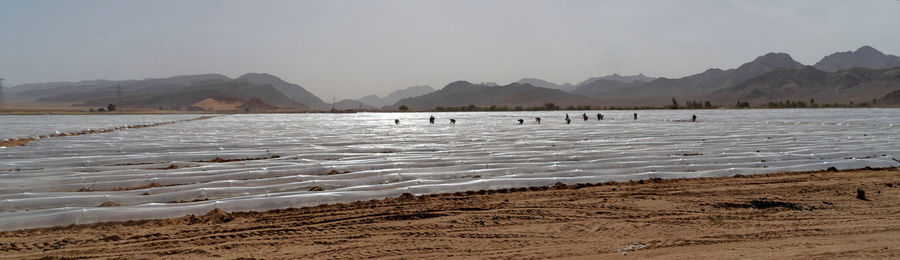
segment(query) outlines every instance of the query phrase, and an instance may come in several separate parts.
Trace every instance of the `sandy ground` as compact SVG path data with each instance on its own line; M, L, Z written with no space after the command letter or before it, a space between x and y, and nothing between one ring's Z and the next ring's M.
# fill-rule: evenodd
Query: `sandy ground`
M164 220L96 224L0 233L0 259L43 258L262 258L270 259L377 258L558 258L581 259L613 258L714 259L743 258L826 259L839 258L900 258L900 169L837 171L723 178L666 180L598 185L563 186L426 196L404 196L382 200L256 213L234 213L214 212L201 216ZM858 187L865 191L866 200L856 198Z

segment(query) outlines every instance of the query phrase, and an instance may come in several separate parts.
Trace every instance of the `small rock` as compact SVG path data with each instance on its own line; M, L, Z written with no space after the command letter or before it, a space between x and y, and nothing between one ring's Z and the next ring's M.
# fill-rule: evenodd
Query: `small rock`
M416 196L410 193L403 193L397 198L401 201L411 201L416 199Z
M860 188L858 188L856 192L857 193L856 198L862 200L869 200L866 198L866 194L864 190Z
M560 182L558 182L553 185L553 187L556 189L566 189L567 187L567 185Z

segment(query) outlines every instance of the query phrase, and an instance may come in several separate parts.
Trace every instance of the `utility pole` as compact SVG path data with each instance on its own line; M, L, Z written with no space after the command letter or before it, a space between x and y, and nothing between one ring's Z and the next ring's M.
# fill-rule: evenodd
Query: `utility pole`
M122 94L121 89L121 84L118 84L117 89L117 97L116 106L116 110L120 110L121 108L121 98Z
M3 78L0 78L0 108L1 110L4 104L4 93Z

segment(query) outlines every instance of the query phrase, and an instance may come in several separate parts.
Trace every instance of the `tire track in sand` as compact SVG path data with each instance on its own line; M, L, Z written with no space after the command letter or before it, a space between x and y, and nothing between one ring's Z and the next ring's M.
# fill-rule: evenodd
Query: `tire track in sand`
M324 259L329 258L532 258L602 256L610 257L621 256L619 250L635 243L643 244L643 250L625 251L628 255L666 257L714 256L727 258L754 257L785 257L790 258L831 257L895 258L900 256L900 241L891 238L900 236L900 220L894 216L900 209L900 169L821 172L723 178L668 180L592 185L576 185L418 196L263 212L224 213L215 211L203 216L189 216L175 219L93 224L6 232L0 233L0 259L14 259L74 257L79 258L235 258L239 257ZM758 200L792 203L800 208L774 207L764 208L738 207ZM856 188L866 189L870 201L855 199Z

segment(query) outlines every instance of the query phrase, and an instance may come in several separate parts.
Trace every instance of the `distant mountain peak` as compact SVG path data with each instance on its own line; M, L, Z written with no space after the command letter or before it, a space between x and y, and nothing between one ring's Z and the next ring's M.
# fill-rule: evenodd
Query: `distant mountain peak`
M649 82L654 80L658 78L644 76L643 72L636 75L622 75L617 73L613 73L608 75L599 77L592 77L574 86L579 87L584 86L598 80L609 80L624 83L645 82Z
M520 80L515 82L516 83L529 84L533 86L540 87L544 88L557 89L569 92L576 87L568 83L560 84L540 79L534 78L524 78Z
M376 107L380 107L392 105L401 99L415 97L428 94L433 92L436 90L430 86L426 85L417 85L394 91L390 93L384 97L380 97L377 95L370 95L362 97L356 100L357 101L364 104Z
M861 68L878 69L897 67L900 66L900 57L892 55L887 55L876 49L868 45L864 45L855 51L851 51L837 52L824 57L813 66L820 70L831 72L857 67Z
M868 45L864 45L856 50L855 52L860 53L867 53L871 54L884 55L882 52Z
M737 78L739 81L760 75L772 70L779 68L802 68L804 65L796 61L787 53L781 53L771 52L758 57L752 61L744 64L737 68L736 70L739 74Z
M466 86L470 86L475 85L467 81L463 80L460 80L452 82L446 86L444 87L449 87Z
M237 79L241 79L253 82L258 82L256 83L265 82L285 82L285 81L278 77L267 73L246 73L237 78Z
M790 55L786 53L777 52L771 52L764 55L758 57L752 62L780 63L778 64L789 63L797 63Z
M258 85L270 85L288 97L295 101L303 104L313 109L326 109L331 107L327 104L318 97L311 93L301 86L293 83L288 82L274 75L266 73L247 73L237 78L239 80L243 80Z

